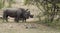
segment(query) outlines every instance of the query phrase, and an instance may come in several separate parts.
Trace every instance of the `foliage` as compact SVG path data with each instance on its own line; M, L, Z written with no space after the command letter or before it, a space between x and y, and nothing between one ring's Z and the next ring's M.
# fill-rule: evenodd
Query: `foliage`
M6 0L0 0L0 9L4 7L5 7L5 2ZM10 5L6 7L11 7L12 4L16 2L13 0L7 0L8 4Z
M8 0L9 6L7 7L11 7L12 3L16 3L15 2L14 0Z
M47 16L47 18L46 19L42 20L42 22L46 23L50 25L50 24L53 24L53 22L57 21L58 23L60 19L60 0L25 0L25 5L30 5L31 4L31 5L34 5L37 6L42 11L43 14L42 14L44 17ZM41 20L40 18L41 18L41 16L39 16L39 15L42 15L40 14L38 15L39 16L39 18ZM42 6L43 8L42 10L40 6ZM53 19L57 18L56 20ZM59 16L58 19L57 16ZM54 23L54 24L57 24L57 23ZM41 22L41 21L40 21Z
M2 4L1 0L0 1L0 9L3 8L3 2Z

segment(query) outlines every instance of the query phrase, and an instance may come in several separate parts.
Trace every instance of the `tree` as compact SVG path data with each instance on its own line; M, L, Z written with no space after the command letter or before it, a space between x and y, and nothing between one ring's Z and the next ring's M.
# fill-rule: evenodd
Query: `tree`
M8 8L9 7L11 7L12 3L16 2L13 0L7 0L9 4Z
M36 5L39 9L43 11L44 8L44 11L46 12L41 12L45 15L44 16L46 15L48 18L47 22L48 21L53 22L55 15L57 16L58 14L60 16L59 12L60 6L59 8L60 0L25 0L25 5L30 5L28 4L35 5ZM41 5L43 8L43 9L40 8Z
M9 5L6 7L11 7L12 4L16 2L13 0L0 0L0 9L5 7L5 2L7 1Z
M4 7L3 5L4 5L3 1L1 0L0 1L0 9Z

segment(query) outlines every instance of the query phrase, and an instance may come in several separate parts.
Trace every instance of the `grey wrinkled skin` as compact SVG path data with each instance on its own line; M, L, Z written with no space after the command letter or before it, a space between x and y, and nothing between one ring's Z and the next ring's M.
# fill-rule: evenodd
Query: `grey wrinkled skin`
M30 10L29 12L27 8L26 10L22 8L16 9L11 9L13 8L4 10L3 15L3 23L5 19L8 23L8 16L11 17L15 18L15 20L14 18L15 22L19 22L19 20L22 20L24 22L25 21L26 23L26 19L29 19L29 17L33 17L34 16L30 15Z

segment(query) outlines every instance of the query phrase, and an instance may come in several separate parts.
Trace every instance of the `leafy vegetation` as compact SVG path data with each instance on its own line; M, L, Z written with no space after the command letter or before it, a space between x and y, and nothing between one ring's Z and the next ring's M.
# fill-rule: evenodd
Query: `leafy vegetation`
M8 0L9 6L7 7L11 7L12 3L15 3L14 0Z
M6 1L4 0L0 0L0 9L5 7L6 4L5 3ZM13 0L7 0L8 5L9 4L7 7L11 7L12 4L16 2Z
M40 20L40 22L50 25L53 25L51 26L56 25L60 22L60 0L25 0L25 5L34 5L38 7L42 12L40 13L44 13L42 15L40 14L38 15ZM41 20L41 17L45 17L45 19L43 20ZM41 5L42 7L44 9L41 9ZM60 25L60 24L59 23L59 25Z

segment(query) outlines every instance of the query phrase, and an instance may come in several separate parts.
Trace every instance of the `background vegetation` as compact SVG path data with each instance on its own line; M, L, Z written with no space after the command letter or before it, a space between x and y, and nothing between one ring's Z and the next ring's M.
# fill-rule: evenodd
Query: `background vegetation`
M6 1L7 1L7 3L10 4L6 7L11 7L12 4L16 2L14 0L0 0L0 9L5 7L6 4L5 5Z
M25 0L25 5L34 5L37 6L41 11L40 14L38 15L38 17L40 21L40 23L43 23L49 26L55 27L58 26L58 28L60 28L60 0ZM44 20L41 20L41 17L45 17L45 19ZM42 16L41 13L42 13ZM41 7L42 7L42 8ZM42 9L43 8L43 9Z

